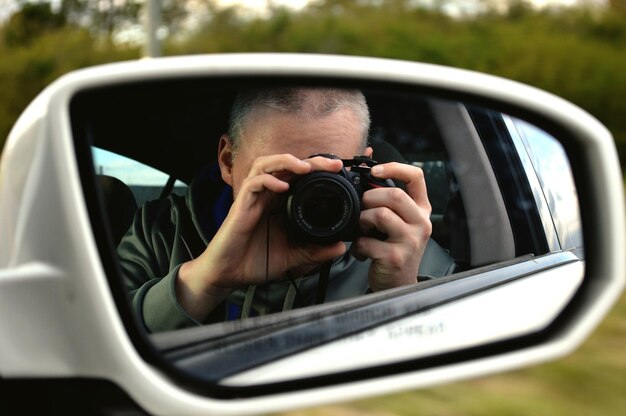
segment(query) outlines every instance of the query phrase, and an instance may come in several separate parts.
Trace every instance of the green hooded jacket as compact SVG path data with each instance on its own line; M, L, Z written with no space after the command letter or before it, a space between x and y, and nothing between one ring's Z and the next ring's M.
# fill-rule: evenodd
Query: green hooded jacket
M176 300L175 281L180 265L200 255L205 249L225 218L232 203L232 189L223 182L217 166L213 165L204 168L192 181L184 197L173 194L166 198L147 202L137 212L130 228L117 247L122 270L134 311L149 332L165 331L263 314L271 313L314 304L319 278L317 274L295 280L295 284L289 281L279 281L242 290L236 290L210 314L204 322L198 322L189 316ZM368 272L371 261L359 262L347 253L343 256L334 260L331 268L325 302L333 301L363 295L368 291ZM448 254L431 240L428 245L419 272L420 276L436 277L451 273L454 269L454 262Z

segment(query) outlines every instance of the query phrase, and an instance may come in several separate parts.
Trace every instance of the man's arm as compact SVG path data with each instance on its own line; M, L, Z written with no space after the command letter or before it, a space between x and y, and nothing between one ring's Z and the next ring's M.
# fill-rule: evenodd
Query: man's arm
M343 166L340 160L317 157L303 161L287 153L260 157L255 160L237 195L226 219L203 253L195 259L181 266L176 287L177 298L187 313L196 320L203 321L212 308L236 289L250 285L266 283L266 279L281 277L288 271L296 267L317 265L341 255L345 252L345 245L340 242L327 246L295 244L289 240L281 222L277 217L269 215L276 201L276 195L286 192L289 188L288 178L294 175L303 175L315 170L335 172ZM271 229L269 249L267 243L267 226Z
M117 251L126 287L130 296L132 307L148 331L155 332L192 326L200 324L186 313L176 300L175 287L178 265L190 259L189 255L181 240L182 235L195 231L185 218L186 209L182 200L169 198L161 200L148 202L137 212L130 228L118 246Z

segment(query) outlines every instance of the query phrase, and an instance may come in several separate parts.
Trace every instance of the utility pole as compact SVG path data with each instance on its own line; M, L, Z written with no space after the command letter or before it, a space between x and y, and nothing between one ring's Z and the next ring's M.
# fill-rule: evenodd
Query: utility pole
M158 38L158 30L161 24L161 5L160 0L146 0L145 11L146 20L145 21L146 41L144 45L144 51L143 56L153 58L161 55L160 41Z

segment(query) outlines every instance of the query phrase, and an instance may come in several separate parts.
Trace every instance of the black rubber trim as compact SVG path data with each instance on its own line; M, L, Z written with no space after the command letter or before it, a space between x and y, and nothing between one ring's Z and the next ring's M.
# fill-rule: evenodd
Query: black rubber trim
M573 138L575 132L535 111L495 99L485 98L479 94L463 93L451 89L401 82L373 80L369 78L297 76L210 76L186 77L182 80L175 75L155 81L121 83L102 88L83 89L72 98L70 111L79 171L95 239L117 308L131 340L144 360L160 369L177 384L198 394L221 399L234 399L289 392L329 385L381 377L459 363L531 347L555 339L577 319L605 282L598 259L603 259L603 244L598 243L600 202L606 199L588 182L592 172L584 145ZM579 195L586 195L580 200L585 252L585 278L572 300L547 328L534 334L439 356L404 362L398 364L367 368L352 372L311 378L299 381L272 385L237 387L228 387L200 380L174 367L154 346L133 315L127 294L123 286L114 248L99 201L90 149L89 133L84 130L80 124L81 106L73 105L77 96L97 90L109 90L115 88L127 91L135 86L150 87L188 85L197 82L202 83L196 87L221 85L246 86L262 82L266 85L303 85L386 90L403 94L415 93L441 99L449 99L466 103L499 109L508 114L534 124L561 141L569 159Z
M55 414L66 415L148 415L122 388L108 380L85 378L51 378L33 379L25 378L13 379L13 378L0 379L0 415L51 415Z

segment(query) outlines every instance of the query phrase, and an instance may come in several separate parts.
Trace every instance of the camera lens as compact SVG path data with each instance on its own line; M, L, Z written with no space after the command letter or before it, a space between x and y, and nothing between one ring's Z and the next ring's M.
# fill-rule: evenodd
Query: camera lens
M287 200L287 212L288 228L291 234L297 239L305 241L323 244L341 240L354 233L354 229L358 226L359 211L359 199L353 186L343 177L335 173L321 172L316 172L305 176L295 183Z
M305 189L300 196L301 214L301 218L306 222L315 228L322 228L333 229L346 217L345 194L336 184L325 181L318 183L314 183Z

